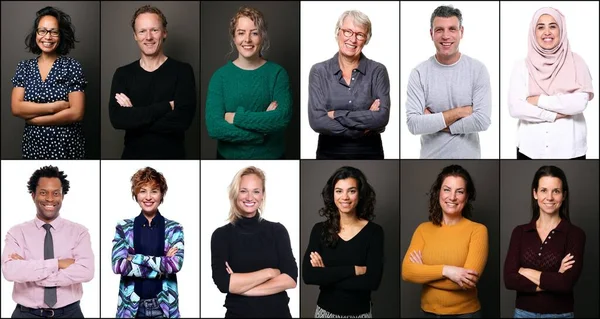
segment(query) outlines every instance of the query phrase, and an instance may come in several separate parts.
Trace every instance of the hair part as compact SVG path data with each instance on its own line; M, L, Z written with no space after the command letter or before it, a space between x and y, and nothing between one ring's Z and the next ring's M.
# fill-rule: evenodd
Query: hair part
M443 213L439 199L441 188L445 179L450 176L457 177L461 177L465 182L466 191L467 197L465 205L462 212L463 217L470 219L472 215L473 209L472 203L476 197L476 192L473 180L467 170L458 165L451 165L443 168L432 185L428 194L429 196L429 219L435 226L440 226L443 219Z
M348 10L343 13L339 18L336 25L335 32L336 38L339 32L343 25L344 20L347 18L351 18L355 25L358 25L362 27L366 30L366 36L365 45L369 43L372 35L372 25L370 20L368 16L362 12L357 10Z
M62 194L65 195L68 193L70 186L70 182L66 179L67 175L63 173L65 172L59 170L58 167L52 166L44 166L34 172L31 176L27 184L27 187L30 194L35 194L39 181L39 179L43 177L48 178L57 178L61 181Z
M75 48L75 43L78 42L75 37L75 28L71 21L71 17L66 13L55 7L47 6L36 12L36 17L32 29L25 39L26 48L32 53L37 55L42 53L42 52L37 43L37 30L41 19L46 16L51 16L56 18L58 22L59 34L58 41L58 45L55 52L59 55L67 55L70 51L70 50Z
M563 195L563 200L559 209L559 214L560 218L570 221L569 208L569 189L566 176L563 170L555 166L550 165L540 167L536 172L533 179L531 187L532 192L531 193L532 221L536 221L540 215L540 209L539 205L537 201L533 195L533 192L537 192L539 184L539 180L543 177L553 177L558 178L561 180Z
M248 7L241 6L238 10L235 15L231 19L229 25L230 44L231 50L227 55L233 53L236 45L234 41L238 20L243 17L248 18L253 21L260 35L262 41L259 56L263 57L266 52L270 47L270 40L268 34L268 26L267 22L264 17L263 13L257 9Z
M441 17L446 18L453 17L457 17L457 18L459 22L459 29L460 27L461 29L463 20L461 11L457 8L455 8L451 5L447 6L444 5L437 7L434 11L431 16L430 23L430 28L433 29L433 22L436 16L437 17Z
M331 247L335 247L339 239L340 223L340 213L335 203L334 196L335 186L339 180L343 180L349 178L355 179L357 183L358 193L358 203L356 207L356 216L360 219L371 221L375 218L374 210L376 199L376 195L374 190L367 180L366 176L358 169L347 165L336 170L329 178L322 190L321 195L324 205L319 211L319 215L326 218L321 237L326 246Z
M139 170L131 177L131 194L133 200L137 201L136 196L140 191L142 187L149 185L150 186L154 186L159 188L161 193L161 199L160 203L162 204L165 196L167 192L168 188L166 180L163 174L150 167L146 167Z
M264 172L260 169L254 166L249 166L240 170L236 173L228 187L228 191L230 203L230 208L228 217L228 221L233 224L239 219L243 218L243 216L239 209L237 205L237 199L239 194L242 177L248 175L255 175L262 180L262 184L263 200L261 204L258 208L258 214L261 215L263 213L266 200L266 178Z

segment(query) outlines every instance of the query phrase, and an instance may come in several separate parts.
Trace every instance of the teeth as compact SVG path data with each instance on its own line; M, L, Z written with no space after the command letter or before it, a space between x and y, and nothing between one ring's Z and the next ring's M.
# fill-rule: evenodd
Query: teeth
M244 202L244 204L243 202L244 206L248 207L252 207L256 204L253 202Z
M358 46L348 44L344 44L346 45L346 47L354 49Z

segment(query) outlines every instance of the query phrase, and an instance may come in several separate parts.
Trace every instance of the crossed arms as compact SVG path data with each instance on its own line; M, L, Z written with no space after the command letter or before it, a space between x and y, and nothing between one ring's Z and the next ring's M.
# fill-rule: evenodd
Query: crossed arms
M181 225L177 225L171 228L164 236L169 239L169 250L165 256L150 256L139 254L128 254L134 249L129 244L126 238L123 228L123 223L119 223L116 227L116 232L113 240L112 257L112 268L114 273L124 276L147 278L159 278L163 275L168 274L173 274L179 272L183 264L184 254L184 242L183 229Z
M309 97L308 101L309 109L309 123L312 129L317 133L336 136L343 136L353 138L359 138L370 132L382 132L389 121L390 103L390 86L389 77L386 68L382 65L378 65L374 70L372 88L374 100L368 110L357 110L353 111L345 110L332 110L332 106L327 104L328 96L324 89L327 87L325 75L327 71L323 70L324 65L319 64L312 66L309 77Z
M567 253L561 261L560 267L558 271L539 271L535 269L522 267L520 260L522 236L523 232L520 228L515 228L512 234L510 243L504 266L504 281L507 289L525 292L551 291L560 293L571 292L582 271L583 265L583 256L585 244L585 233L578 231L571 231L567 240Z
M85 95L83 91L73 91L68 94L68 101L60 100L49 103L40 103L24 101L25 92L25 88L21 87L16 87L12 89L11 100L11 108L12 114L25 120L28 124L35 125L65 125L81 121L84 115L85 101Z
M529 96L528 81L529 74L524 61L520 61L514 67L511 77L508 95L508 99L509 113L511 117L527 121L532 123L551 122L562 118L566 118L583 112L587 106L588 101L593 98L593 93L581 92L570 93L550 96L545 95L533 96Z
M421 73L415 68L410 75L407 88L407 100L406 104L407 124L409 130L413 135L431 134L439 132L446 132L450 134L464 134L477 132L487 130L491 123L491 92L489 76L487 69L482 67L477 78L473 81L472 96L472 101L471 105L458 106L456 107L448 106L448 110L442 112L434 113L430 110L431 105L426 105L425 91L421 82Z
M34 282L36 285L44 287L62 287L84 282L88 282L94 277L94 257L91 245L90 236L87 231L83 231L79 234L76 242L71 250L72 258L60 259L57 258L44 260L36 260L24 258L26 249L22 244L23 240L19 241L24 235L16 231L12 230L7 233L5 240L5 246L2 256L2 270L5 278L9 281L20 283Z
M295 259L293 255L288 232L281 224L274 225L277 254L279 257L279 263L278 268L264 268L256 271L243 273L235 272L229 264L230 253L227 247L227 235L222 228L214 232L211 239L211 263L213 280L218 288L223 293L228 293L247 296L266 296L276 294L285 290L296 288L298 271Z
M472 232L469 244L467 256L463 265L430 264L422 258L422 253L425 247L425 242L420 227L414 233L409 247L402 263L402 276L403 280L415 283L425 284L438 289L447 290L462 290L475 288L478 281L485 267L488 253L488 239L487 228L483 227L478 227Z

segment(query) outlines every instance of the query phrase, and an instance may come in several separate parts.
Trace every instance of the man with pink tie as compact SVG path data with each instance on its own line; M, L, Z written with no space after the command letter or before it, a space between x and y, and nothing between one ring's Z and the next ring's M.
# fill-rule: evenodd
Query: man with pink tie
M61 218L59 213L63 200L69 189L69 183L64 172L53 166L45 166L35 171L30 178L27 186L37 211L35 219L13 226L6 235L4 249L2 253L2 273L7 280L15 283L12 296L17 305L11 318L36 318L45 317L68 318L84 318L79 303L83 294L82 283L90 281L94 275L94 256L88 231L84 226Z

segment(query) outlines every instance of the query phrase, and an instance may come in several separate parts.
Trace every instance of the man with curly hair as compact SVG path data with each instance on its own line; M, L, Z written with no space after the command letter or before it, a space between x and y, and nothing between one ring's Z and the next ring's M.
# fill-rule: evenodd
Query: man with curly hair
M88 230L83 226L60 217L62 202L70 187L67 176L55 166L44 166L33 173L28 182L27 186L37 211L35 219L13 226L7 233L1 261L3 275L9 281L14 282L13 299L17 304L11 318L55 317L60 318L84 318L80 306L80 300L83 294L82 283L91 281L94 275L94 257Z

